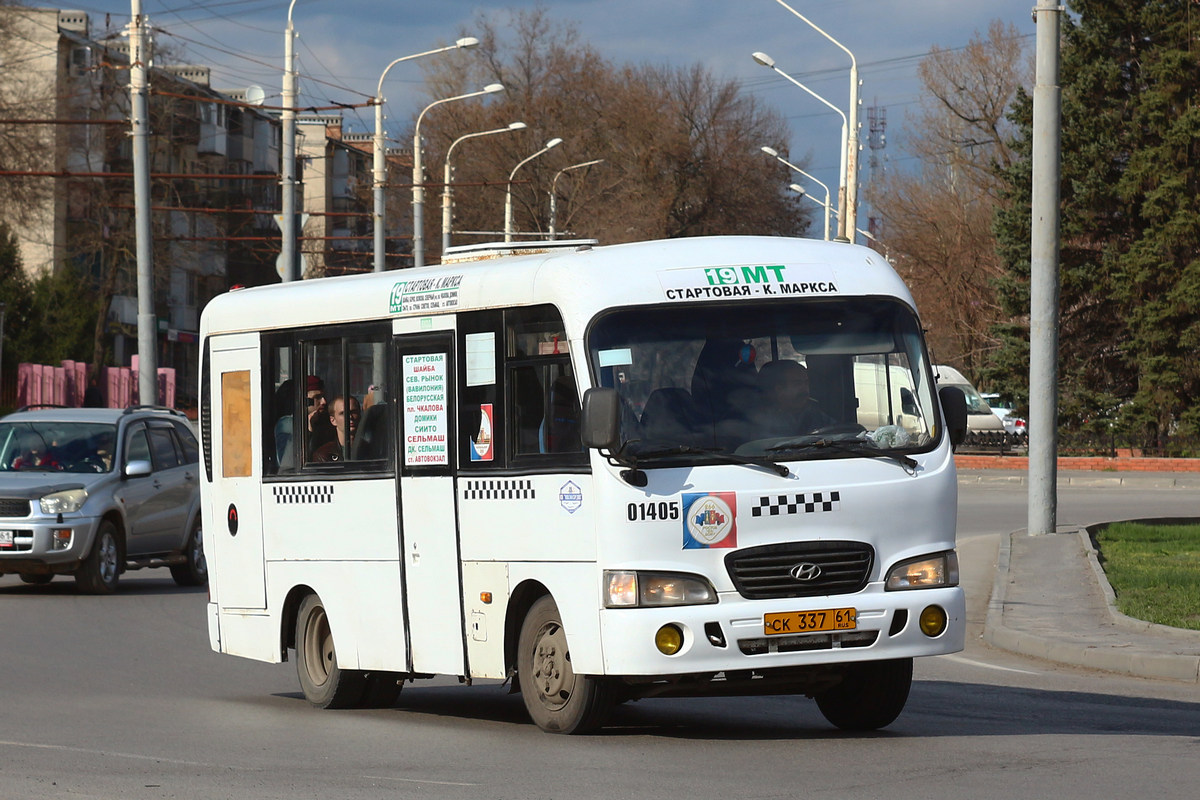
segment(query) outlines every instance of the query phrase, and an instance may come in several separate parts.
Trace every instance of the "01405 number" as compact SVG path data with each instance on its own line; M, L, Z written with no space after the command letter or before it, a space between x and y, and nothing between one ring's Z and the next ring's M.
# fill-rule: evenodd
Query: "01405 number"
M627 505L627 519L631 522L658 520L678 520L680 516L680 507L678 503L673 501L660 501L658 502L632 502Z

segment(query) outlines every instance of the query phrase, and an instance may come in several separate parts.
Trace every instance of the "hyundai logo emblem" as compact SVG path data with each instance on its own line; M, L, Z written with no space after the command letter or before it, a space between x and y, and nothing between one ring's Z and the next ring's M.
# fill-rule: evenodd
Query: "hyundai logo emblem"
M810 582L815 580L823 573L819 565L805 562L793 566L789 571L790 576L794 579L801 582Z

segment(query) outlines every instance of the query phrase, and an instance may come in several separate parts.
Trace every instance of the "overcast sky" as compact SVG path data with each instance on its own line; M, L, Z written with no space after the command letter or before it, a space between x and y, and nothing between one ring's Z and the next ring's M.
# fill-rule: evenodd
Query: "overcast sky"
M751 60L752 51L765 51L787 72L839 107L848 107L850 57L774 0L543 0L553 20L575 24L582 39L612 62L683 66L700 63L721 78L734 80L787 117L793 135L788 147L795 161L810 159L811 171L834 187L839 161L840 117L779 76ZM886 109L887 147L877 153L902 169L906 114L912 112L919 93L916 65L932 46L958 49L995 19L1011 22L1033 47L1032 0L784 0L852 52L857 59L862 81L862 139L867 142L867 106ZM479 12L493 14L538 6L534 0L297 0L293 11L301 85L307 103L360 102L375 93L381 71L393 59L446 44L470 31ZM279 104L287 0L142 0L142 8L162 41L183 50L187 62L212 65L214 88L264 87L268 104ZM417 65L403 63L390 71L384 91L391 120L411 120L424 104ZM62 7L88 11L94 39L104 34L106 20L113 31L128 23L131 1L90 0ZM346 113L347 128L366 132L373 123L369 108ZM867 152L861 162L866 181Z

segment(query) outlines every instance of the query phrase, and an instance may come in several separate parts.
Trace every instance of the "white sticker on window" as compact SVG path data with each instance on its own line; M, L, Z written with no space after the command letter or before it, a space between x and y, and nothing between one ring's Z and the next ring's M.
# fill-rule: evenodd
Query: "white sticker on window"
M598 353L600 367L632 365L632 353L630 348L617 348L615 349L603 350Z
M466 386L473 386L492 385L496 383L495 357L496 353L496 339L495 332L489 332L466 334L465 341Z

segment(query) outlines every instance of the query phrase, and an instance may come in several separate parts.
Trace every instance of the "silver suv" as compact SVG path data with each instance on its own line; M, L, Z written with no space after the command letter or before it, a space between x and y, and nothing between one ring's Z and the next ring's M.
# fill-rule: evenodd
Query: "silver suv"
M28 584L45 584L59 574L72 574L82 591L104 595L115 591L121 571L168 565L177 584L188 586L203 585L207 580L199 508L198 444L186 418L179 412L157 407L134 407L126 409L26 408L0 419L0 574L17 573Z

